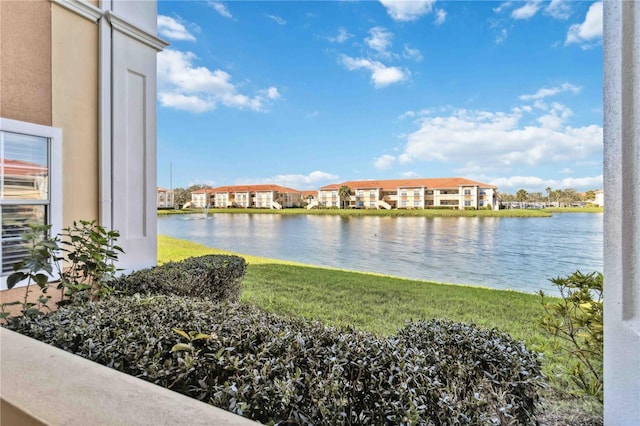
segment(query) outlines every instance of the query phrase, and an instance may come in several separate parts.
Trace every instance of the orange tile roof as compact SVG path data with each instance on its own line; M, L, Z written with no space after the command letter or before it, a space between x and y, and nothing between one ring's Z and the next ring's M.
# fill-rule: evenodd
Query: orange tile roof
M399 188L415 188L419 187L432 188L456 188L459 186L478 186L484 188L489 188L498 189L494 186L464 178L454 177L452 178L421 178L405 179L383 180L373 180L351 181L335 184L331 184L320 188L320 190L338 190L341 186L346 185L352 190L359 189L374 189L391 190Z
M4 164L4 173L7 175L18 176L22 175L23 176L46 175L48 172L48 167L20 160L9 159L5 159L2 161Z
M295 189L279 186L281 185L269 184L257 184L255 185L244 185L224 186L218 187L211 189L212 194L213 193L244 192L258 192L271 191L295 193L300 193L300 191Z

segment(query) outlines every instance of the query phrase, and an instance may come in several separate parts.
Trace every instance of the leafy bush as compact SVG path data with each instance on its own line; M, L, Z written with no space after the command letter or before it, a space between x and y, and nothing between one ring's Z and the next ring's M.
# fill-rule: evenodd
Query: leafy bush
M116 290L125 295L142 294L187 296L208 298L212 300L234 302L238 301L241 291L241 284L246 268L246 261L242 257L223 255L207 255L199 257L194 257L178 262L171 262L158 266L141 270L120 278L114 285Z
M559 277L549 280L559 289L561 296L561 301L554 303L549 303L543 291L539 292L545 313L539 320L540 327L547 333L567 343L574 362L567 366L563 376L568 376L576 386L579 392L596 397L602 402L603 398L603 274L595 271L587 275L577 271L566 277Z
M57 289L62 290L66 298L56 303L60 306L89 299L95 300L108 296L112 293L111 282L115 279L115 275L118 270L115 264L120 253L125 253L115 242L119 236L119 231L108 231L94 221L81 220L78 222L74 221L72 227L63 228L63 233L55 236L49 236L51 225L39 225L29 224L22 237L28 255L22 260L13 264L14 272L7 277L7 286L10 290L21 281L26 280L26 287L23 301L4 302L0 306L0 319L7 319L10 315L5 307L22 304L21 312L24 316L41 314L44 307L50 309L47 304L51 296L47 294L50 279L58 279ZM28 302L31 283L36 283L42 292L37 303Z
M8 327L89 359L261 422L280 424L533 424L537 392L541 382L540 369L536 356L504 334L446 321L408 323L395 337L383 338L355 330L330 328L316 322L276 316L246 305L234 304L215 304L200 299L162 296L117 298L62 309L43 317L35 317L26 322L11 322Z
M110 296L113 290L111 286L116 274L119 270L116 266L119 254L125 251L115 243L120 235L118 231L112 230L108 231L94 221L81 220L78 222L74 221L72 227L64 228L60 246L61 257L56 258L61 282L59 288L65 288L65 296L70 298L59 303L62 304L69 303L75 300L98 299ZM59 261L67 261L61 267Z

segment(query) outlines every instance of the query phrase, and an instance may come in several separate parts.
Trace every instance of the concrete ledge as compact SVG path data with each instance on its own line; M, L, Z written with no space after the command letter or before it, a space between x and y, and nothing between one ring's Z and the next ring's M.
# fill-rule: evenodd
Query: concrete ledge
M226 425L255 425L255 422L90 361L28 337L0 328L0 422L1 426L20 425Z

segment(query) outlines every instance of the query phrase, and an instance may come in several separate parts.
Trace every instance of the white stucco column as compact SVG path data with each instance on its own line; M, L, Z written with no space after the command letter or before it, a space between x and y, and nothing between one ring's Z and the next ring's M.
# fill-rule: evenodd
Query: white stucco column
M604 5L604 190L605 194L604 245L604 313L605 317L604 346L604 416L606 425L640 425L640 3L633 1L605 0Z

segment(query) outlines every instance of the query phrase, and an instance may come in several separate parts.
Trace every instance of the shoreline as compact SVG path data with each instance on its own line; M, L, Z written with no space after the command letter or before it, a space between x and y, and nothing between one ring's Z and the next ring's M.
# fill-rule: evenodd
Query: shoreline
M500 289L480 284L454 283L418 279L380 273L316 265L299 262L251 255L210 247L203 244L164 235L158 235L158 263L160 264L172 261L179 261L189 257L209 254L220 255L232 255L241 257L246 260L248 265L278 265L308 268L354 274L358 274L381 278L433 285L488 290L499 292L515 293L530 296L539 296L534 292L528 292L511 289ZM179 247L174 257L169 258L165 246ZM548 297L556 297L549 293Z
M158 216L163 216L179 214L199 214L203 215L222 214L267 214L290 215L319 215L356 216L410 217L495 217L499 218L524 217L552 217L552 212L541 209L514 209L492 210L463 210L441 209L398 209L394 210L360 209L316 209L308 210L304 208L271 209L247 208L201 208L197 209L165 209L156 211Z

